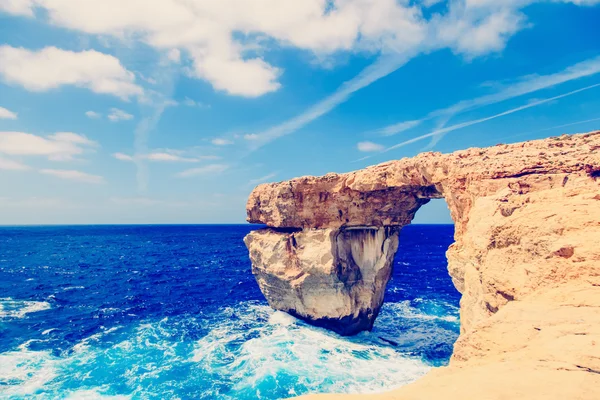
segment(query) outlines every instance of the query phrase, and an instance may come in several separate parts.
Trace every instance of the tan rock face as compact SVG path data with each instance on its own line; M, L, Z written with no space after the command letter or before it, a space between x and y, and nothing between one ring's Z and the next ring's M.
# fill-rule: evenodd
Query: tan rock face
M254 274L261 290L274 309L285 311L319 326L326 327L344 335L349 335L371 328L382 304L386 285L390 277L392 262L398 246L398 228L359 228L355 229L323 229L294 232L269 229L252 232L245 239L252 261Z
M264 294L274 308L291 312L316 323L347 334L370 328L381 304L390 267L372 263L374 259L390 264L395 250L394 237L379 233L373 244L390 240L387 251L374 252L375 245L363 254L354 250L367 240L365 234L348 235L349 228L399 228L409 223L419 208L433 198L445 198L455 224L455 242L447 252L449 273L461 294L461 331L465 335L511 302L525 300L531 294L550 286L600 276L600 131L587 134L567 136L483 149L470 149L449 154L425 153L413 158L389 162L346 174L329 174L322 177L304 177L285 182L260 185L251 194L247 204L248 221L276 228L293 228L294 233L271 230L253 232L246 240L253 263L253 270ZM295 240L297 246L286 245Z
M393 400L456 399L517 400L600 400L600 279L587 277L544 287L522 300L511 301L492 316L482 321L468 333L463 333L455 345L454 354L449 366L434 369L424 377L411 384L390 392L376 395L332 395L306 396L306 400L343 400L358 399Z

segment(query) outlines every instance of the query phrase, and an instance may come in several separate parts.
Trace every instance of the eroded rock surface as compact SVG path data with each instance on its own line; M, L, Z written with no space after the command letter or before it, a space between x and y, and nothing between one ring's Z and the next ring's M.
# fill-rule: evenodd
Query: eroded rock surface
M326 229L295 231L268 229L252 232L245 239L253 265L253 272L261 289L272 308L285 311L319 326L326 327L346 336L371 328L383 301L384 292L392 270L392 262L398 246L398 228L376 228Z
M467 333L463 333L455 345L454 354L449 366L434 369L424 377L411 384L387 393L367 395L328 395L306 396L306 400L343 400L362 399L385 400L474 399L499 400L596 400L600 398L600 280L588 277L546 287L521 300L512 301L492 316L481 322Z
M397 229L411 221L416 211L431 198L445 198L455 222L455 242L447 252L449 274L461 294L461 331L449 367L437 368L419 381L386 394L351 396L347 398L402 399L600 399L600 131L482 149L470 149L449 154L428 153L412 158L389 162L351 173L302 178L258 186L247 201L248 220L274 227L252 233L246 238L257 279L271 305L346 334L370 328L379 309L397 242ZM315 396L326 400L339 396Z
M381 304L383 291L389 275L389 266L373 266L350 251L345 263L333 238L350 228L371 229L397 229L409 223L419 208L433 198L445 198L455 224L455 242L447 252L449 273L461 294L461 333L467 333L511 302L524 300L533 293L546 287L600 276L600 132L483 148L470 149L449 154L425 153L415 157L385 163L351 173L299 178L284 182L260 185L251 194L247 204L248 221L295 231L268 230L251 233L246 240L251 253L254 272L265 295L274 308L294 313L310 321L329 321L321 324L346 334L370 328ZM355 239L360 244L362 239L349 237L350 248ZM282 245L294 240L302 246ZM379 258L391 261L392 253Z

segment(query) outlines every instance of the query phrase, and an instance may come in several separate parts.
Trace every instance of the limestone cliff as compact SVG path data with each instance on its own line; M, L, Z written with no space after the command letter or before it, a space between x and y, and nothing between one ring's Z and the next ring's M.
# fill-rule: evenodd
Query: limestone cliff
M410 222L419 208L433 198L445 198L456 226L455 242L447 252L450 274L457 288L463 295L461 303L461 327L463 332L496 312L509 301L520 299L547 283L565 282L580 274L596 276L600 269L600 247L590 242L589 237L600 238L600 191L600 132L582 135L565 136L510 145L501 145L484 149L470 149L449 154L425 153L413 158L389 162L347 174L329 174L322 177L304 177L285 182L260 185L251 194L247 204L248 220L277 228L295 228L303 231L303 246L312 251L316 248L305 235L328 237L352 227L402 227ZM332 317L329 301L303 306L305 295L315 289L312 279L298 280L295 276L310 269L324 267L325 249L321 249L318 257L307 256L305 249L300 262L296 251L280 251L274 258L277 262L265 262L264 252L272 257L273 246L249 246L255 271L259 271L259 282L270 282L268 299L275 308L292 312L308 320ZM355 318L374 318L380 305L371 302L383 297L377 292L374 299L362 299L355 309L339 314L338 332L355 333L346 324L361 328L372 326L372 321L356 324ZM335 245L327 244L332 265L328 273L338 284L346 279L346 286L373 284L355 280L347 281L346 272L333 256ZM266 277L274 270L297 269L288 279L294 288L293 292ZM249 235L246 242L250 244L269 235L291 241L298 233L268 231ZM357 294L366 295L369 291L359 290L338 291L346 304L355 303ZM385 283L373 286L374 291L384 290ZM364 313L364 304L372 304L371 312ZM283 293L287 294L285 301L275 298ZM372 267L362 265L362 274ZM323 291L322 278L317 289Z
M600 131L480 149L470 149L449 154L427 153L345 174L329 174L322 177L304 177L285 182L261 185L252 192L247 204L248 221L272 227L249 234L246 239L258 283L272 306L347 335L371 327L380 307L397 243L397 230L410 222L419 208L433 198L445 198L456 226L455 242L447 252L449 274L461 294L461 333L449 367L436 370L416 383L401 389L394 399L436 398L451 390L467 398L600 398L600 157ZM520 379L521 371L528 371L539 379ZM529 391L534 385L543 385L534 397ZM490 390L468 382L483 380ZM492 382L494 374L502 376Z

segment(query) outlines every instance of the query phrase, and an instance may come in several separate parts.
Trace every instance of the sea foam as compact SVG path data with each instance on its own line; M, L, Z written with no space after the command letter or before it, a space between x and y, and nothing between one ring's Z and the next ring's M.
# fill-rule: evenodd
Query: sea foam
M134 328L117 327L107 328L80 341L70 349L56 356L47 351L30 351L35 340L19 345L19 351L1 353L0 358L0 396L46 399L56 398L85 399L115 399L140 398L157 399L185 395L200 399L274 399L310 393L334 392L339 393L377 393L412 382L430 370L431 365L380 340L378 334L389 331L390 327L378 327L372 332L346 339L328 331L313 327L287 314L273 311L267 306L252 302L242 302L238 306L226 308L211 321L206 335L194 342L187 339L188 327L197 328L203 321L191 315L184 320L164 318L159 321L143 323Z
M14 300L11 298L0 298L0 319L11 318L24 318L27 314L50 309L51 305L47 302L41 301L36 301Z

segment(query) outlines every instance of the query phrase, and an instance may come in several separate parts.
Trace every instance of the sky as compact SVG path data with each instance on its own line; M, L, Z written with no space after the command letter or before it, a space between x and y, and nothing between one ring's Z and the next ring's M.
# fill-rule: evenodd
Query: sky
M243 223L247 196L257 184L331 172L346 172L428 151L446 152L600 129L600 0L252 0L0 0L0 224ZM451 223L444 201L436 201L419 211L415 223Z

